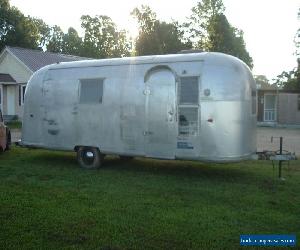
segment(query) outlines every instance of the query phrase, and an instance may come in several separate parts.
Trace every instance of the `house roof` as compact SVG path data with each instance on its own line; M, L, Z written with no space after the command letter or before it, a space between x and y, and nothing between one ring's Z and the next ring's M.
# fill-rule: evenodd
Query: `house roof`
M45 52L40 50L36 50L24 48L6 46L5 48L15 56L23 63L33 72L34 72L43 67L50 64L61 62L66 62L84 60L88 60L92 58L89 58L75 56L62 54L49 52Z
M13 82L17 82L15 80L11 75L7 74L0 73L0 82L8 82L12 83Z

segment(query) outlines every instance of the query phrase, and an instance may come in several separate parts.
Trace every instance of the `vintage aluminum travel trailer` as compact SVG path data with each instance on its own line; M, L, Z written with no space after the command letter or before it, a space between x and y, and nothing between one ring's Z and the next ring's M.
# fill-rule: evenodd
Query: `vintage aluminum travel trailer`
M96 168L100 166L105 154L114 154L127 158L138 156L166 159L184 159L221 162L248 159L256 152L256 86L249 68L240 59L220 53L196 53L81 61L55 64L44 67L33 75L27 86L25 97L21 145L29 147L76 151L80 165L86 168Z

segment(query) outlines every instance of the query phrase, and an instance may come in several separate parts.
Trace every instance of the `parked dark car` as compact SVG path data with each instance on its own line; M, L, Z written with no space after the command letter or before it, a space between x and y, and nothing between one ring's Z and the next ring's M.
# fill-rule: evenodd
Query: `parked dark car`
M2 117L2 112L0 109L0 152L9 150L10 149L11 141L11 134L9 128L4 124L3 115Z

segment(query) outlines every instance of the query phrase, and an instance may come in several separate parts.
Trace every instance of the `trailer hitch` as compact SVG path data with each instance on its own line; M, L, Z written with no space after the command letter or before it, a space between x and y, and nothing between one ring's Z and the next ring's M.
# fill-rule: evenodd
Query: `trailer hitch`
M282 178L282 163L284 162L288 162L288 165L290 160L297 160L295 153L292 153L286 150L283 150L283 137L273 137L272 135L271 139L271 143L273 143L274 139L279 139L279 150L275 151L267 151L257 152L258 160L271 160L274 167L274 161L278 161L278 178L282 180L284 180L284 178Z

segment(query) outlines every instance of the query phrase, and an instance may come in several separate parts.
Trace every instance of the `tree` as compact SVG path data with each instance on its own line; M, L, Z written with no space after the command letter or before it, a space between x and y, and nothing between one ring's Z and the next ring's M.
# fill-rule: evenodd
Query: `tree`
M297 68L293 69L295 70L288 71L284 71L279 75L278 75L276 80L275 78L275 83L278 87L283 89L286 90L300 90L300 83L297 78L299 73Z
M270 82L265 75L258 75L254 76L255 81L257 86L259 87L257 88L264 89L274 89L274 86L276 89L276 85L275 87L273 83L271 86Z
M54 26L50 28L50 38L46 47L47 47L47 51L53 52L56 53L62 53L63 49L63 43L64 33L60 27L56 25L54 25Z
M38 34L37 35L38 40L37 41L38 45L40 48L44 48L48 43L50 39L50 35L51 29L42 19L38 19L33 17L28 16L28 18L33 25L34 33Z
M295 48L296 46L295 54L299 60L300 54L300 29L299 27L295 35L294 40ZM300 20L300 7L298 10L298 14L297 14L299 22Z
M208 32L211 20L215 19L217 15L223 14L225 10L224 4L223 4L222 0L203 0L199 2L198 1L197 5L192 8L192 13L188 20L189 20L184 26L190 34L190 37L194 44L196 48L206 49L206 45L208 40Z
M295 36L295 41L294 39L296 49L295 53L297 58L297 71L296 75L298 86L298 90L300 90L300 28L298 28L298 29ZM300 7L298 10L298 23L300 20Z
M233 27L233 34L234 32L233 41L232 51L230 53L228 53L239 58L245 62L252 70L253 66L253 60L246 48L246 44L244 40L244 34L242 30L238 29Z
M157 21L156 13L152 11L150 7L142 4L141 9L137 8L134 9L131 13L132 16L137 19L137 21L139 25L140 31L142 31L147 34L149 34L153 31L155 24Z
M176 53L181 50L191 48L191 43L187 43L183 42L183 32L180 31L178 23L174 22L172 23L162 22L156 19L156 13L151 10L149 6L142 6L140 9L136 8L132 11L131 15L135 17L139 25L139 34L135 44L136 54L139 55L167 54L172 53Z
M13 28L11 22L11 21L9 17L10 11L10 7L9 0L0 0L0 35L1 43L5 38L5 37L9 31Z
M112 50L111 57L119 57L130 56L132 49L132 43L131 38L129 38L128 32L124 30L120 30L120 31L115 32L115 36L114 38L115 42L113 45Z
M75 29L71 27L69 28L67 33L65 34L60 27L56 25L49 27L43 20L28 16L24 16L17 8L10 6L9 0L0 0L0 50L2 50L5 45L36 49L45 49L52 52L69 54L96 58L117 57L126 56L130 55L131 45L127 32L123 30L118 30L116 26L108 16L97 16L93 18L87 15L81 17L82 27L85 31L84 38L80 37Z
M286 90L300 90L300 27L296 32L295 39L294 37L295 48L296 46L295 54L297 58L297 67L292 70L288 71L284 71L274 79L276 84L280 87ZM300 20L300 7L298 10L298 20Z
M246 49L242 31L238 29L231 26L224 14L218 14L211 18L207 27L207 34L208 34L207 38L206 47L208 51L223 52L237 57L244 61L251 69L253 66L253 61Z
M39 33L39 29L36 26L36 24L31 17L26 17L16 8L10 6L9 0L0 0L0 50L2 50L5 45L25 47L26 48L38 48L40 44L41 38Z
M246 48L246 47L242 31L232 26L228 21L224 13L225 8L223 4L222 0L201 0L196 6L192 8L192 13L188 22L184 24L184 28L190 33L190 38L193 42L194 48L201 49L208 51L213 51L226 53L237 57L244 61L251 69L253 66L253 61Z
M123 31L118 31L115 24L110 17L106 16L98 16L92 17L88 15L83 15L81 18L81 26L84 30L83 49L82 53L84 56L96 58L121 57L130 55L130 44L127 38L126 32L122 30Z
M72 27L70 27L67 33L63 35L62 40L62 53L67 54L80 56L82 52L82 48L83 44L82 39L78 34L76 30Z

